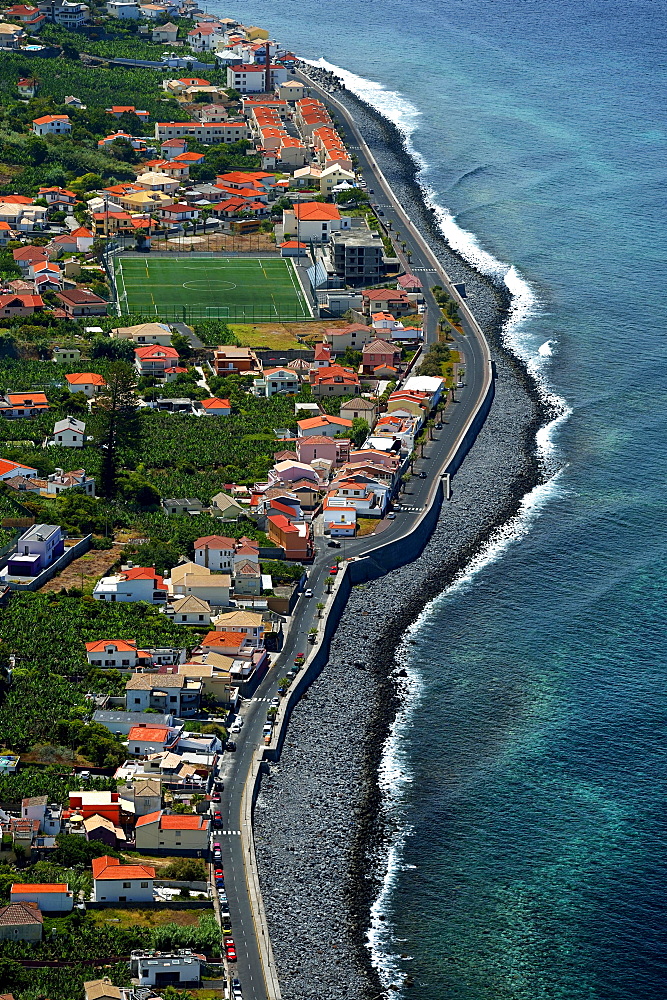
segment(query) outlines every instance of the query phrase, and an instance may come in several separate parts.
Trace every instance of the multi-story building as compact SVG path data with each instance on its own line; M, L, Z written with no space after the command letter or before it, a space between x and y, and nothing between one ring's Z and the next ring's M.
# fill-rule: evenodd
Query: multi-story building
M331 266L337 277L341 278L348 285L367 285L380 283L384 274L384 248L380 237L363 228L332 233L329 248L329 257Z
M203 144L233 143L242 140L249 140L251 136L250 130L245 120L233 120L219 123L169 122L160 122L155 124L155 138L161 142L174 138L184 137L193 139Z

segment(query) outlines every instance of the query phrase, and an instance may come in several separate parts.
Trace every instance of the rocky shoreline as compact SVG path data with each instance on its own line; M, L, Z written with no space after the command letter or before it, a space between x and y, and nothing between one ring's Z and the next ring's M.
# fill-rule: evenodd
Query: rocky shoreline
M462 260L441 238L416 182L417 168L393 125L346 91L335 94L349 105L381 169L454 281L465 281L469 304L490 341L496 369L496 396L488 418L454 482L452 500L444 503L434 532L424 552L414 561L376 581L353 590L332 642L329 662L293 713L280 761L264 778L255 811L255 838L261 885L283 1000L372 1000L383 990L366 945L370 908L381 886L384 849L389 831L384 829L378 774L382 751L402 696L395 655L404 633L428 601L444 589L498 527L517 513L522 497L543 478L535 447L535 431L552 415L522 363L502 345L501 332L510 304L508 294Z

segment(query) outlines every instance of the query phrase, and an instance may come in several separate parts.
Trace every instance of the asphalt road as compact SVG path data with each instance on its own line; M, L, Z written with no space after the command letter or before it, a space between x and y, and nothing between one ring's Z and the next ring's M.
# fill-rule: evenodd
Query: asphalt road
M343 540L340 549L328 548L320 535L318 550L309 574L308 586L313 590L313 598L299 598L285 645L252 698L242 705L243 729L236 736L237 752L224 754L219 773L225 784L221 803L222 831L213 839L220 843L237 958L236 973L241 983L244 1000L266 1000L266 989L246 883L240 836L243 788L251 767L254 752L262 740L262 730L271 699L276 696L279 679L290 669L297 654L308 652L307 634L318 614L316 604L325 598L325 582L336 556L348 558L369 553L376 547L401 536L419 515L447 456L477 404L484 383L486 361L483 347L475 331L463 316L463 335L455 333L453 346L460 351L465 364L465 386L455 391L443 417L442 429L433 432L433 439L425 447L425 457L414 462L415 475L410 480L400 501L404 508L374 536ZM410 268L422 280L427 309L424 319L425 345L437 342L440 311L430 291L431 284L443 284L443 278L436 270L434 259L401 213L400 207L378 171L371 155L363 149L353 128L347 122L340 128L344 141L359 159L359 169L365 179L371 203L375 205L379 220L401 236L411 254ZM346 122L340 107L336 106L337 118Z

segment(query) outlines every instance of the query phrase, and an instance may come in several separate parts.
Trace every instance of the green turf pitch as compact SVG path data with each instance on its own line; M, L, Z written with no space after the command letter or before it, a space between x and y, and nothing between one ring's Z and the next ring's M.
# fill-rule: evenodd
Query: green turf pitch
M291 261L280 258L253 258L231 257L197 258L123 257L115 260L115 274L120 313L162 316L177 319L213 318L243 320L301 319L310 318L311 313Z

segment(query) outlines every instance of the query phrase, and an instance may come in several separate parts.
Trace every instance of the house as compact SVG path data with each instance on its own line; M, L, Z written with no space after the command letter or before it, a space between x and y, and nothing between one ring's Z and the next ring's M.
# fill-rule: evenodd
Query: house
M89 8L85 4L77 2L69 2L69 0L60 0L62 1L51 5L51 15L54 22L63 27L76 30L85 24L89 19Z
M87 372L89 373L83 373L69 374L65 376L70 392L74 393L78 392L82 392L88 397L92 397L96 395L106 387L105 379L99 374Z
M177 952L170 953L166 952L157 953L153 950L145 951L135 951L131 953L130 967L132 975L137 979L140 987L153 986L159 987L168 983L176 986L180 985L192 987L199 983L201 976L201 968L205 960L204 956L182 949Z
M224 607L229 606L231 583L231 575L224 573L212 573L210 569L192 562L186 562L173 567L171 571L170 588L173 596L194 596L214 607Z
M32 418L49 409L48 401L44 393L8 393L5 397L0 396L0 416L10 419Z
M297 439L297 451L299 462L309 465L316 459L324 459L331 462L333 466L337 464L343 464L349 454L349 439L345 441L346 449L341 450L342 439L337 439L324 435L305 435Z
M214 508L214 512L217 517L221 515L223 520L238 521L240 516L245 515L245 509L234 499L224 492L220 492L211 498L211 507Z
M249 348L240 347L218 346L214 352L214 369L217 376L224 376L232 374L241 374L259 370L259 363L255 352Z
M17 86L19 97L23 99L30 99L36 96L37 90L37 80L33 78L23 78L18 81Z
M331 348L331 353L335 355L343 354L348 348L359 352L367 344L375 338L375 334L372 328L363 324L353 323L340 328L326 329L324 333L325 341Z
M17 541L15 551L9 558L6 576L32 577L36 576L62 555L64 551L64 543L60 525L34 524Z
M26 466L20 463L5 459L0 459L0 481L7 481L19 476L28 479L37 478L37 470L31 467Z
M113 339L124 340L131 340L140 346L145 345L154 345L171 346L172 329L167 323L150 322L128 327L122 327L111 330L110 335Z
M71 130L71 123L68 115L45 115L32 121L32 132L38 136L70 134Z
M117 575L101 578L97 583L93 591L93 598L97 600L117 602L146 601L153 604L165 604L167 597L167 587L161 576L157 574L153 568L137 567L122 571Z
M362 293L363 312L367 315L380 312L388 313L395 317L407 315L415 311L415 305L409 298L407 292L401 289L365 289Z
M377 412L376 404L365 398L359 397L348 401L342 404L339 412L341 417L349 420L362 419L366 421L371 429L375 421Z
M40 187L37 196L46 200L49 208L54 207L65 209L73 207L77 201L77 197L75 193L59 186L54 186L50 187Z
M63 348L57 347L53 349L52 355L52 359L55 363L71 365L72 364L76 364L80 361L81 351L75 348Z
M214 630L224 632L244 633L247 637L247 641L257 648L263 647L264 626L263 617L260 613L242 610L236 610L218 615L213 621Z
M352 420L323 414L319 416L304 419L297 422L298 432L298 437L310 435L325 436L333 438L338 434L350 432L352 428Z
M154 28L151 33L151 37L154 42L161 43L172 44L176 42L178 34L178 26L168 21L166 24Z
M167 675L151 673L134 674L126 683L126 710L136 712L151 708L163 712L169 712L181 717L190 716L198 711L202 686L188 680L176 672ZM140 727L134 727L129 734L131 752L138 753L132 746L133 736L141 736ZM166 738L165 743L172 742Z
M69 95L64 98L64 103L66 107L71 108L78 110L86 110L87 106L80 99L73 95Z
M295 371L287 367L265 368L261 377L255 381L253 389L255 394L269 398L279 393L291 393L295 394L299 392L300 384L299 377Z
M375 339L363 347L362 352L362 364L364 372L372 372L379 366L390 366L395 370L401 358L401 349L380 339Z
M5 294L0 296L0 316L14 317L21 316L28 316L33 314L37 311L41 311L44 307L44 303L40 295L36 294Z
M163 158L168 160L173 159L182 154L187 152L188 144L187 138L182 137L165 140L160 147ZM153 30L159 32L160 27Z
M202 625L202 624L209 625L211 620L211 615L210 606L207 602L193 596L189 596L175 601L165 610L170 616L175 623L181 624Z
M333 232L349 228L351 224L350 216L341 216L339 209L336 205L318 202L305 202L295 204L292 209L283 210L283 231L286 238L295 236L300 242L327 242Z
M112 985L109 979L104 979L100 980L94 980L83 983L84 991L84 1000L128 1000L129 991L123 988Z
M210 397L199 402L200 410L200 414L204 416L229 416L231 413L231 405L230 400L216 397Z
M159 810L162 804L162 789L160 780L156 778L137 777L134 781L127 782L125 786L119 789L122 800L133 807L127 810L133 812L137 818Z
M135 367L142 377L164 378L167 370L176 366L179 359L178 351L174 348L160 345L148 345L135 349Z
M69 289L56 293L56 297L60 300L62 307L69 318L92 315L107 315L107 302L87 289L78 288Z
M55 883L27 884L13 883L10 890L10 903L34 903L41 912L62 913L67 913L72 911L74 903L74 896L67 883Z
M162 501L162 508L165 513L173 515L183 515L185 514L196 515L203 512L204 506L202 502L196 498L169 498Z
M93 713L92 721L103 726L115 735L127 737L134 726L146 725L164 727L176 732L173 714L150 713L150 723L147 722L147 714L143 712L131 712L116 710L98 710ZM120 807L122 811L128 811L123 803L127 796L123 789L118 789L121 794Z
M84 422L69 416L55 423L53 434L53 439L50 443L58 446L79 448L84 446L86 441L85 426Z
M4 906L0 906L0 941L38 942L42 940L43 924L43 918L36 904L25 902L17 902ZM4 26L0 25L0 29Z
M106 7L107 13L110 17L121 20L138 20L141 16L139 5L131 0L107 0Z
M333 365L327 368L321 368L311 373L310 377L312 392L315 397L344 395L348 396L359 395L361 391L359 377L351 370L338 365Z
M94 815L84 820L82 824L86 840L99 842L104 844L108 847L115 848L120 845L124 846L127 838L123 829L104 816Z
M231 571L233 567L234 555L236 548L236 539L218 535L202 536L194 542L195 560L196 565L206 567L212 571L217 572Z
M36 263L44 263L49 259L45 248L29 245L16 248L12 251L12 255L15 262L25 274L31 266Z
M160 809L138 818L135 828L136 850L159 853L202 857L208 853L210 820L201 814L187 815L167 814L164 810Z
M155 869L151 866L138 864L134 865L121 865L117 858L105 856L92 860L93 884L93 899L98 902L118 902L153 903L153 881L155 877Z
M25 32L23 28L16 25L5 23L0 23L0 50L17 49L20 47L20 43L25 37Z
M95 497L95 477L86 475L86 469L74 469L70 472L65 472L61 469L57 469L46 477L46 494L55 496L68 490L73 490L79 493L84 493L90 497Z
M275 545L284 550L286 560L308 561L314 556L314 547L312 542L310 525L305 522L293 522L283 515L268 516L268 532L269 540Z
M173 732L170 728L145 723L141 725L133 726L128 735L128 751L131 756L145 757L153 753L161 752L175 743L175 737ZM143 674L138 674L137 677L146 679L152 682L152 687L157 688L156 680ZM159 695L164 693L156 690L155 693L157 701L163 700Z
M107 669L111 668L120 669L135 669L138 662L138 652L135 640L98 640L86 643L86 653L89 664Z
M136 106L114 106L105 109L106 113L110 114L116 118L120 118L123 114L128 113L134 114L142 120L147 121L149 117L149 113L145 110L139 110L134 107Z

